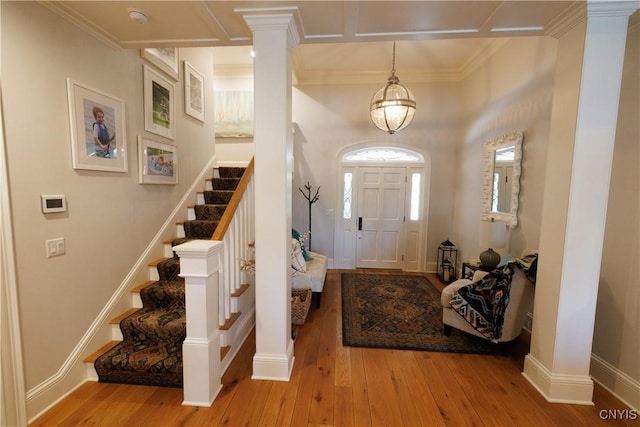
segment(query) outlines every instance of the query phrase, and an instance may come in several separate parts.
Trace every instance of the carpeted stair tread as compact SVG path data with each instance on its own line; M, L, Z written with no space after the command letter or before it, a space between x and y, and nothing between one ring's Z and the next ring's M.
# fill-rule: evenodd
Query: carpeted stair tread
M181 238L173 238L171 241L171 246L172 248L181 244L186 243L192 240L194 240L190 238L183 237Z
M205 204L225 204L225 205L229 203L233 195L234 191L222 190L205 190L203 193Z
M194 208L195 215L197 220L215 221L219 221L223 214L228 204L204 204L202 205L195 205Z
M190 220L183 223L183 227L186 238L193 239L210 239L220 221L210 221L194 220Z
M182 341L177 341L170 343L152 343L141 341L122 341L99 357L94 364L99 377L100 382L179 387L183 386L182 373L183 368L182 349Z
M230 190L232 191L236 189L241 179L242 178L211 178L211 185L213 190Z
M186 316L185 307L183 302L177 302L167 307L155 308L144 308L127 317L120 322L120 326L124 340L122 341L136 341L148 345L153 345L161 343L170 344L177 342L182 343L186 336Z
M113 325L119 324L117 325L119 325L123 319L131 315L139 310L139 308L134 307L132 308L131 308L125 312L113 318L108 322Z
M184 303L185 298L184 279L179 277L177 279L171 280L159 280L144 288L140 292L140 297L145 308L156 308L167 307L177 302L181 302Z
M168 281L177 279L180 271L179 257L175 256L177 257L168 258L161 261L157 263L156 267L158 271L160 280L168 280Z
M112 349L122 341L120 341L114 340L109 342L94 352L87 356L83 359L83 363L94 363L98 358L99 357L108 351Z
M219 176L222 178L241 178L246 168L242 167L219 167L218 170Z

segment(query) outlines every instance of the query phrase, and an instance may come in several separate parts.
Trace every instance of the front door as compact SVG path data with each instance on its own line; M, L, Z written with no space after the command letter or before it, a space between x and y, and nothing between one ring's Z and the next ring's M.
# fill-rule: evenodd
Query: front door
M406 180L406 168L400 167L363 167L359 170L358 183L357 224L356 268L370 268L403 269L403 264L405 206Z

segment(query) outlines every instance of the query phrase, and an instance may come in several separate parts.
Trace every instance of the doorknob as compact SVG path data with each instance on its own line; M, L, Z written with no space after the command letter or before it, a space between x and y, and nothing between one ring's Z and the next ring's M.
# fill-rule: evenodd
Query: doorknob
M362 223L363 219L364 218L360 217L358 219L358 230L361 231L362 229Z

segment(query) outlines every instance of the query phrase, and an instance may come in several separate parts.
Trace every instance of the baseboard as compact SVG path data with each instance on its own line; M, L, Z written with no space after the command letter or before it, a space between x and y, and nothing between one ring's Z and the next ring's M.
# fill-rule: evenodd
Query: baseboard
M594 381L595 381L631 408L640 412L640 383L619 370L595 354L592 353L590 369L590 373Z
M582 405L593 405L593 381L589 375L563 375L555 374L550 371L538 361L529 353L525 358L523 375L538 391L547 401L554 403L579 404Z
M27 417L30 423L87 380L87 371L82 360L94 350L105 344L109 340L105 337L110 333L109 319L120 313L113 313L126 305L130 308L131 304L122 302L130 299L129 290L138 283L134 280L147 268L147 263L153 259L152 255L162 244L167 235L173 235L176 220L180 214L184 215L187 205L192 203L198 190L198 186L202 187L206 176L210 174L216 160L215 156L208 162L167 219L110 299L59 369L54 375L27 391L26 397Z
M53 376L30 390L27 395L27 413L29 425L69 395L87 381L86 376L86 368L74 365L72 366L64 366Z
M426 262L425 269L427 273L437 273L437 262Z

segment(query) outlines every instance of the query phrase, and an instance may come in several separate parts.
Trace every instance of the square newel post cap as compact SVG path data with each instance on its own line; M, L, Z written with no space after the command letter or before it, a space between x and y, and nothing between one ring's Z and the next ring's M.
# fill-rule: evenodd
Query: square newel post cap
M192 276L201 277L205 277L209 276L220 269L219 262L219 254L223 248L223 244L221 241L205 240L194 240L174 247L173 250L180 258L180 277L187 277Z

